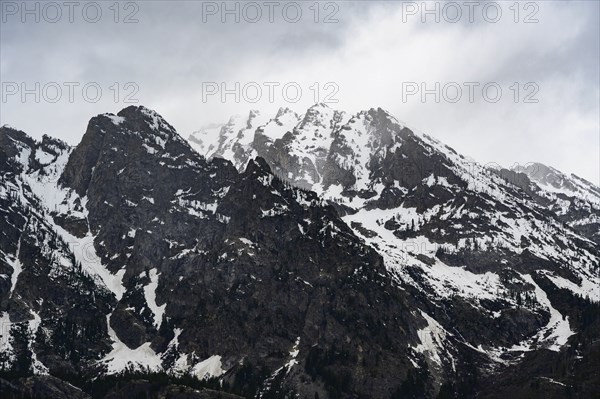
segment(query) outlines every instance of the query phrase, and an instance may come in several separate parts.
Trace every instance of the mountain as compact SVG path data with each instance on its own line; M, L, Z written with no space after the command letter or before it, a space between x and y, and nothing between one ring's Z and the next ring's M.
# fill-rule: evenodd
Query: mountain
M503 173L472 163L435 139L412 131L381 108L350 115L317 103L302 116L283 108L271 119L254 110L246 118L232 117L226 125L203 128L186 141L158 113L141 106L93 117L76 148L46 136L39 142L10 127L0 127L0 213L0 314L2 322L0 389L4 396L90 397L121 398L139 395L158 397L270 397L332 398L353 397L394 398L417 397L592 397L600 388L597 371L600 365L599 245L549 207L551 198L527 176L530 187L515 183Z
M492 360L493 369L524 355L519 349L531 349L531 344L556 350L567 342L572 328L561 322L541 286L569 290L569 295L585 298L596 304L600 298L599 261L597 243L599 210L596 205L598 188L578 178L573 178L570 190L563 194L554 192L519 171L496 170L481 166L427 135L414 132L382 109L370 109L351 116L317 103L302 116L291 118L287 124L279 122L279 116L290 112L282 109L275 118L255 130L253 149L257 155L265 158L277 175L297 185L313 190L334 205L356 234L381 253L388 269L396 273L401 282L416 288L444 311L434 318L449 330L459 330L460 335ZM549 311L551 321L538 319L541 306ZM533 298L540 306L522 306L525 297ZM538 341L544 336L556 338L552 344ZM233 155L230 159L239 167L243 162ZM449 314L448 299L456 309ZM566 199L573 204L564 213ZM504 333L489 332L500 327ZM220 157L218 152L208 156Z
M529 180L537 187L533 189L559 217L564 222L589 239L600 245L600 188L586 180L573 174L568 176L553 168L539 163L532 163L525 166L517 166L513 168L514 172L526 175Z

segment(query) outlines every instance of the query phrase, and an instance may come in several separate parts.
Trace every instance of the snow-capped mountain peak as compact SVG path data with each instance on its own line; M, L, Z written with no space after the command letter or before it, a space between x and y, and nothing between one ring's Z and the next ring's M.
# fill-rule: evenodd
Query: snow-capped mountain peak
M547 191L572 197L577 197L594 203L600 205L600 189L592 183L573 174L569 176L550 166L547 166L541 163L534 162L523 166L514 166L513 171L524 173L541 188Z
M67 367L83 375L104 376L128 369L179 376L218 379L223 390L245 380L251 397L284 392L309 397L468 397L476 392L497 391L503 396L541 376L585 389L598 387L588 370L594 370L600 296L600 244L597 240L599 209L584 199L555 191L568 186L564 175L551 192L537 184L524 173L478 165L427 134L415 133L383 109L371 109L350 115L316 104L301 117L287 109L271 119L255 111L218 127L218 150L203 158L159 115L143 107L130 107L118 113L93 116L79 145L74 148L45 136L40 143L19 131L0 127L0 233L0 320L10 326L0 343L3 365L11 369L25 365L40 374L59 374ZM570 185L582 189L590 183L571 177Z

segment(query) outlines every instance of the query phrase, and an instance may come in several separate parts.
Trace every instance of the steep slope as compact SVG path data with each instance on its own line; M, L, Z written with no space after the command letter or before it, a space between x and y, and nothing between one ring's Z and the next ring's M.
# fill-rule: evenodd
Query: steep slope
M219 143L219 135L222 125L218 124L210 124L194 132L189 136L188 140L191 146L200 154L206 157L213 153L217 150Z
M129 366L180 375L188 373L199 378L217 377L232 391L248 396L293 392L308 396L336 397L350 394L384 398L413 388L433 397L444 380L457 381L461 376L440 368L429 372L424 367L433 339L423 332L431 322L419 309L424 306L400 289L377 252L362 242L332 208L312 193L291 187L272 174L267 162L257 157L239 174L230 162L215 158L209 161L196 153L157 113L142 107L128 107L116 115L104 114L91 119L82 141L74 150L60 144L42 145L7 128L2 128L2 162L11 180L3 179L3 213L14 219L15 233L3 228L3 274L13 282L34 322L39 312L43 329L54 341L34 344L44 338L35 327L35 339L9 339L10 347L3 347L3 354L27 355L23 345L33 349L41 363L37 371L76 381L92 373L115 373ZM59 248L36 242L42 253L33 263L24 261L25 240L19 238L30 212L12 206L8 192L14 186L26 192L27 201L45 225L29 223L32 236L49 235ZM65 296L73 299L79 312L96 323L89 327L81 320L70 321L59 308ZM87 291L61 294L62 280L52 280L54 263L58 273L70 270L68 284L88 284ZM4 284L1 293L10 322L18 321L10 299L13 284ZM67 339L52 323L42 324L47 313L54 323L68 325ZM83 344L90 349L64 355L59 348L80 348ZM34 166L35 155L46 162L41 173ZM24 278L37 271L40 277L30 285ZM71 261L55 259L62 254ZM458 353L453 361L462 362ZM51 361L60 356L62 363Z
M208 157L221 157L231 160L239 170L243 170L249 158L247 154L254 154L263 157L273 169L274 173L287 179L293 180L296 184L306 188L311 188L322 181L323 170L333 138L331 134L333 130L347 121L347 113L335 111L324 104L316 104L303 115L299 115L287 108L281 108L274 118L257 117L259 111L251 111L248 118L232 117L228 123L222 126L218 134L219 147L213 151L206 152ZM208 132L200 137L196 134L190 136L190 142L207 143L215 139L214 132Z
M22 132L3 126L0 130L0 165L1 171L0 202L0 311L2 322L2 369L9 368L14 376L25 375L32 370L37 373L52 373L59 376L83 372L91 367L100 354L110 346L104 339L107 329L103 315L115 304L115 297L101 285L94 271L82 267L81 256L88 249L81 246L54 221L55 209L71 204L74 213L84 218L84 209L78 199L46 190L48 186L55 186L58 174L70 151L64 143L45 136L41 142L36 142Z
M3 323L9 326L0 350L10 383L0 385L20 393L28 389L69 390L68 386L50 378L27 377L30 373L51 374L98 393L96 378L118 374L125 383L106 394L112 398L177 390L174 384L219 388L246 397L449 397L564 396L591 397L599 388L597 379L600 263L598 246L548 207L552 199L527 178L518 184L509 175L472 163L435 139L413 131L379 108L348 115L318 103L301 116L282 108L271 121L253 110L247 119L232 118L212 144L198 141L192 147L157 113L141 106L92 117L80 144L75 149L46 136L40 143L7 126L0 129L2 235L0 241L0 307ZM165 374L162 385L140 382L140 378ZM193 149L211 152L211 144L217 150L206 158Z
M259 111L251 111L246 119L239 115L231 117L229 121L224 125L215 124L193 133L188 139L193 148L202 155L207 157L217 155L220 157L232 160L240 172L251 158L255 157L256 155L251 146L254 135L254 131L268 121Z
M600 245L600 188L587 181L573 174L568 176L553 168L539 163L532 163L525 166L515 166L513 171L527 176L529 183L533 183L532 190L537 200L551 209L564 222L579 233ZM521 181L526 180L521 177Z
M396 275L398 283L422 301L433 303L428 315L431 324L425 331L443 332L426 337L440 353L448 354L447 337L457 336L463 344L484 356L476 362L483 381L509 372L522 363L531 365L530 378L541 378L528 359L550 351L545 361L573 353L572 346L576 342L594 353L588 341L580 342L582 336L594 335L591 322L581 313L596 309L600 296L600 251L594 237L598 231L594 224L597 212L592 204L598 188L578 180L569 192L579 191L569 201L588 211L584 216L571 211L571 222L557 209L566 198L563 194L550 195L535 185L523 184L523 179L478 165L433 138L413 131L380 108L357 113L340 124L314 123L321 127L301 141L323 143L318 147L324 162L314 162L293 144L279 145L287 137L291 144L300 124L290 127L271 123L271 136L279 138L262 146L255 146L258 155L264 155L280 176L302 187L309 187L334 204L346 223L367 243L381 254L388 269ZM575 376L564 373L560 375L564 387L571 389L585 379L585 366L569 365L576 370ZM564 295L576 302L582 297L582 311L573 307L557 308ZM561 388L548 393L559 397L565 393ZM255 131L255 142L261 137L263 128ZM323 107L315 104L306 114ZM333 115L330 110L317 115ZM589 202L582 206L579 197ZM443 368L451 367L441 359Z

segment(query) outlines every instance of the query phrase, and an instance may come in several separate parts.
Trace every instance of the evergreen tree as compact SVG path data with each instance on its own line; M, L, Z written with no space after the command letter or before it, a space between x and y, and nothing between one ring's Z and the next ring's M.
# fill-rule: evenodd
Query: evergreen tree
M33 367L32 358L33 354L30 347L30 342L32 341L32 337L29 331L27 322L21 322L17 323L13 323L11 331L11 342L15 355L15 360L13 364L13 371L20 376L30 376L33 372Z

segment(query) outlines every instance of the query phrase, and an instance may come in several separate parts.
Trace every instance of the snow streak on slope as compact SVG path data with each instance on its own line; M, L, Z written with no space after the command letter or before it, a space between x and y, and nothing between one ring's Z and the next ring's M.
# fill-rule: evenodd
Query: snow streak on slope
M430 354L433 360L440 365L443 364L440 355L443 350L443 345L446 339L447 332L444 329L438 322L428 315L421 311L421 313L428 325L424 328L418 331L418 335L421 342L415 349L417 352Z
M101 284L114 294L119 301L122 298L126 290L122 283L122 279L125 273L124 267L115 274L111 273L107 268L102 265L101 259L97 254L94 246L95 236L88 232L85 237L79 238L72 235L60 226L54 225L55 230L68 244L76 259L91 276L95 276Z
M595 280L582 279L580 284L576 284L569 280L559 276L549 275L551 274L545 274L547 278L551 280L557 287L567 289L574 293L590 300L594 302L600 302L600 286L593 281Z
M48 374L49 370L42 362L38 360L35 350L33 347L33 341L28 341L28 346L32 356L31 360L34 374ZM32 337L36 336L41 323L41 319L39 315L34 311L30 309L33 319L29 321L28 326L29 333Z
M591 287L600 285L598 258L593 246L581 245L581 239L592 245L577 232L564 227L562 222L552 215L519 187L488 168L478 164L431 137L408 127L381 109L358 112L355 116L341 113L317 103L299 118L289 110L280 110L277 117L256 130L253 150L264 157L278 175L300 186L316 191L320 197L339 205L345 222L361 237L381 254L388 269L395 274L401 288L406 284L417 287L435 302L461 298L493 320L501 315L503 310L520 308L520 296L515 294L512 284L527 285L528 281L513 268L535 259L553 283L594 298ZM534 301L526 311L535 319L539 308L548 309L552 318L547 326L532 335L548 334L549 338L531 338L512 346L513 351L525 351L538 342L555 349L564 345L571 332L568 322L558 320L559 314L550 304L543 290L534 285L535 291L528 292ZM483 352L502 363L501 352L507 348L489 346ZM558 276L558 270L567 268L582 282L577 284ZM471 253L479 254L478 265L447 259L472 259ZM493 311L485 307L485 301L501 306L501 311ZM246 168L233 153L231 159L239 169ZM582 182L572 184L582 189L588 186ZM412 178L409 173L417 174L421 180Z
M155 268L149 271L150 283L144 287L144 293L146 301L148 305L154 316L154 322L157 328L160 328L165 310L166 306L166 303L160 306L156 305L156 290L158 286L158 282L159 274Z
M12 346L11 341L11 328L12 324L8 312L0 312L0 352L5 356L4 363L0 363L0 367L8 367L14 360L14 355Z
M125 289L122 284L122 280L125 270L121 270L116 274L111 273L107 268L102 265L100 257L96 253L94 245L95 237L89 232L82 238L76 237L54 222L51 212L83 219L87 219L86 198L80 198L74 191L61 187L58 183L59 178L69 158L70 151L65 151L59 155L55 161L46 168L43 175L38 171L31 173L24 172L21 177L31 188L32 193L41 201L43 207L46 211L46 220L68 245L77 260L87 272L98 279L119 299L123 296Z
M533 280L530 275L523 275L522 277L529 283L535 286L535 293L539 303L546 307L550 313L550 320L546 327L539 331L539 332L535 338L544 343L547 348L554 351L559 351L562 346L566 344L569 337L576 333L571 330L568 318L560 314L552 305L546 294Z
M6 259L9 264L13 268L13 272L11 276L11 283L10 294L11 298L17 283L19 274L22 272L22 267L20 259L21 245L22 233L18 240L16 253L13 261L10 257L6 257ZM26 229L28 221L25 222L24 230Z

